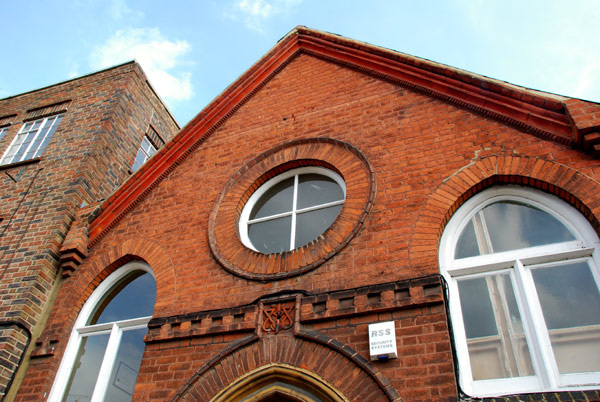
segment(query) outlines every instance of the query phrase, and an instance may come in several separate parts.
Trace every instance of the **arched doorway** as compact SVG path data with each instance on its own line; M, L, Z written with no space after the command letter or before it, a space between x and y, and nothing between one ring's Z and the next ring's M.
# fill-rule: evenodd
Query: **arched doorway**
M244 375L212 398L210 402L344 402L349 401L341 392L322 378L311 372L298 367L280 363L274 363L263 366Z

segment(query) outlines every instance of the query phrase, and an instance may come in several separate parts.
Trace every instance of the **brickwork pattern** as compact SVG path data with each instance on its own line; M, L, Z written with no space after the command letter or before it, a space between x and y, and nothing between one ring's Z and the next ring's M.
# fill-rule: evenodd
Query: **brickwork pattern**
M25 121L64 112L63 118L42 156L37 159L0 167L0 284L0 322L17 321L31 332L27 342L34 343L49 307L47 303L53 288L60 285L60 249L78 209L83 203L90 204L106 197L129 176L129 170L144 132L153 120L166 138L171 138L179 127L148 85L145 76L137 64L129 63L121 66L38 90L0 100L0 120L11 123L6 134L0 141L0 154L5 152ZM23 358L25 342L20 335L2 337L0 349L17 348L8 356L0 354L0 396L4 395L5 388L15 375L15 360ZM79 247L84 255L86 244ZM83 255L73 255L80 261Z
M307 335L304 341L291 336L282 335L266 337L237 350L217 361L211 366L201 370L195 378L179 393L180 397L173 400L191 401L208 400L235 380L247 373L273 362L288 364L294 367L301 367L320 376L339 390L349 399L355 401L360 400L378 402L400 400L392 395L387 395L378 383L370 376L365 374L363 370L351 359L338 352L334 348L312 342Z
M53 355L33 360L20 400L36 400L49 389L63 352L79 307L68 301L73 293L92 288L99 272L120 258L112 252L125 242L141 239L149 246L136 255L148 262L160 280L154 319L163 319L156 339L147 345L136 390L135 400L169 399L201 367L236 341L248 336L254 316L235 322L237 311L220 317L200 314L247 305L265 295L294 291L318 295L439 274L437 255L440 234L447 219L462 201L490 180L489 185L510 182L535 187L554 186L553 194L582 205L580 209L593 224L600 218L600 166L593 156L563 144L545 140L499 121L362 72L301 53L232 113L212 135L205 137L200 147L183 159L89 250L88 257L64 283L47 327L52 339L59 339ZM346 143L359 150L369 162L377 185L373 205L360 229L344 248L314 269L303 274L274 281L249 280L226 271L211 252L208 226L212 208L233 176L259 156L293 141L324 138ZM326 316L351 297L330 297L300 308L325 312L321 318L304 324L308 330L318 331L366 356L365 324L380 320L395 319L398 331L398 342L405 357L376 365L404 400L450 400L458 395L443 303L359 315L350 307L345 317ZM147 256L155 252L171 262L154 265ZM175 317L199 314L196 323L193 318L177 323ZM369 292L352 302L368 304ZM239 201L224 206L234 213ZM188 337L184 334L198 329L198 336ZM394 293L380 293L382 302ZM167 285L170 292L159 293Z
M256 280L278 280L304 273L319 266L346 246L359 231L372 207L376 189L373 173L367 161L361 153L349 145L330 139L307 139L288 143L269 151L253 160L237 172L228 183L212 209L208 227L211 250L220 264L229 271L245 278ZM289 252L279 253L273 256L253 251L240 244L238 227L241 211L253 192L272 177L285 171L302 166L322 166L338 172L345 179L346 189L346 198L342 210L334 223L320 236L306 245Z

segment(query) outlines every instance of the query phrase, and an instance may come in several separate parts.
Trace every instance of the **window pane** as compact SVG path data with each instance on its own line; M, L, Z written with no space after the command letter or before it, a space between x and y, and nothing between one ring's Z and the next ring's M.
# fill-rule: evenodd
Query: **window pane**
M317 174L304 174L299 176L298 198L297 203L297 209L301 209L313 206L324 204L331 202L343 200L345 198L342 190L337 182L329 177Z
M150 143L147 152L148 156L148 160L156 151L156 148Z
M458 280L458 284L473 378L475 380L515 377L533 375L533 368L523 328L521 317L518 309L510 276L506 273L479 278Z
M303 213L297 215L296 226L295 249L302 246L317 238L321 234L327 230L335 220L339 214L343 206L341 205L335 206Z
M143 149L144 150L146 154L150 154L150 149L153 148L149 139L145 136L142 141L141 145L141 149Z
M18 162L22 160L25 153L31 142L32 142L36 132L32 132L32 133L20 135L23 137L18 140L19 145L15 148L16 150L15 154L12 160L12 162Z
M467 225L463 230L458 240L455 252L455 258L457 259L470 257L479 255L480 254L472 220Z
M486 225L494 252L499 252L575 240L575 238L562 223L549 214L534 207L523 204L511 202L497 202L486 207L483 211L485 217Z
M292 209L294 182L294 176L278 183L265 192L256 203L251 212L249 219L255 219L274 215L285 212L290 212Z
M486 278L471 279L458 281L458 285L466 334L468 339L493 335L498 335L493 310Z
M71 402L89 401L93 392L108 341L109 334L104 334L100 335L83 337L75 364L75 369L68 385L66 395L64 401Z
M550 339L560 373L569 373L591 371L600 371L600 293L589 266L586 262L577 262L560 266L548 267L533 269L532 273L546 324L549 331Z
M139 148L131 170L135 171L146 161L147 157L142 148Z
M291 222L291 218L290 216L248 225L248 235L251 242L255 249L261 252L268 253L276 253L290 250Z
M42 155L45 149L50 141L60 122L62 118L62 116L57 116L53 121L48 123L48 124L52 123L52 126L47 134L45 135L41 144L37 149L34 156L32 157L38 157Z
M114 402L127 401L131 401L144 350L144 337L148 331L147 327L134 330L124 331L122 335L121 342L111 374L107 392L104 400Z
M107 296L99 306L92 318L89 324L97 324L111 322L133 318L151 316L153 312L156 295L156 286L155 281L150 273L138 273L119 283Z

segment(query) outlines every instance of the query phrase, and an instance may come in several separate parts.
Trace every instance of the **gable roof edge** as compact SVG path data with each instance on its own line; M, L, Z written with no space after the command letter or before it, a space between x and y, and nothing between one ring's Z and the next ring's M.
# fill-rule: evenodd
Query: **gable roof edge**
M575 123L569 114L564 102L570 98L530 90L441 64L339 36L299 26L282 38L274 47L220 94L104 202L90 218L89 244L92 248L115 224L195 149L205 141L237 110L284 67L300 53L304 53L341 64L494 118L544 138L571 146L579 145L580 140Z
M218 96L194 118L177 134L159 150L94 211L90 217L89 236L89 248L93 247L120 219L136 205L194 150L198 147L216 131L218 127L251 97L297 55L300 50L293 30L264 56Z

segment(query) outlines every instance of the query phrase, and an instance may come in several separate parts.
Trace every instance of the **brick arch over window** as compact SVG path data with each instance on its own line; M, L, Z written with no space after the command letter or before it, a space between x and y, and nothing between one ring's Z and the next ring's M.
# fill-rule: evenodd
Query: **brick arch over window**
M339 350L335 347L336 342L332 340L323 344L314 342L308 337L301 339L294 336L280 335L260 338L254 336L222 352L202 367L176 394L172 401L211 401L224 390L241 382L244 377L263 369L268 372L267 368L275 363L310 374L329 385L350 401L371 401L375 402L392 401L398 402L403 401L381 373L374 373L371 365L352 351L348 352L348 347Z
M209 244L214 257L223 268L233 274L247 279L264 281L271 280L278 280L305 273L318 267L348 245L351 240L358 234L372 207L375 198L376 188L374 173L366 157L355 147L347 143L328 138L308 138L282 144L256 157L239 170L228 182L213 206L208 223ZM238 232L238 227L241 211L253 192L270 179L285 171L306 166L317 166L330 169L342 176L346 186L346 197L344 206L336 219L328 229L316 239L305 245L290 251L270 254L259 253L243 245Z
M134 260L140 260L146 262L153 271L157 287L157 295L154 312L155 317L168 309L175 303L175 273L172 261L168 254L162 247L155 243L139 238L130 238L111 247L93 260L94 262L85 268L90 275L79 280L81 288L79 292L80 296L75 305L77 309L81 308L89 296L100 283L114 271L128 262Z
M555 195L572 205L584 215L600 235L600 207L597 196L600 192L600 183L562 164L533 157L509 155L511 156L491 156L470 164L454 173L432 193L417 219L409 248L409 258L411 266L430 267L437 267L439 242L446 223L458 208L473 195L493 185L510 184L529 186ZM596 206L592 210L589 206Z

